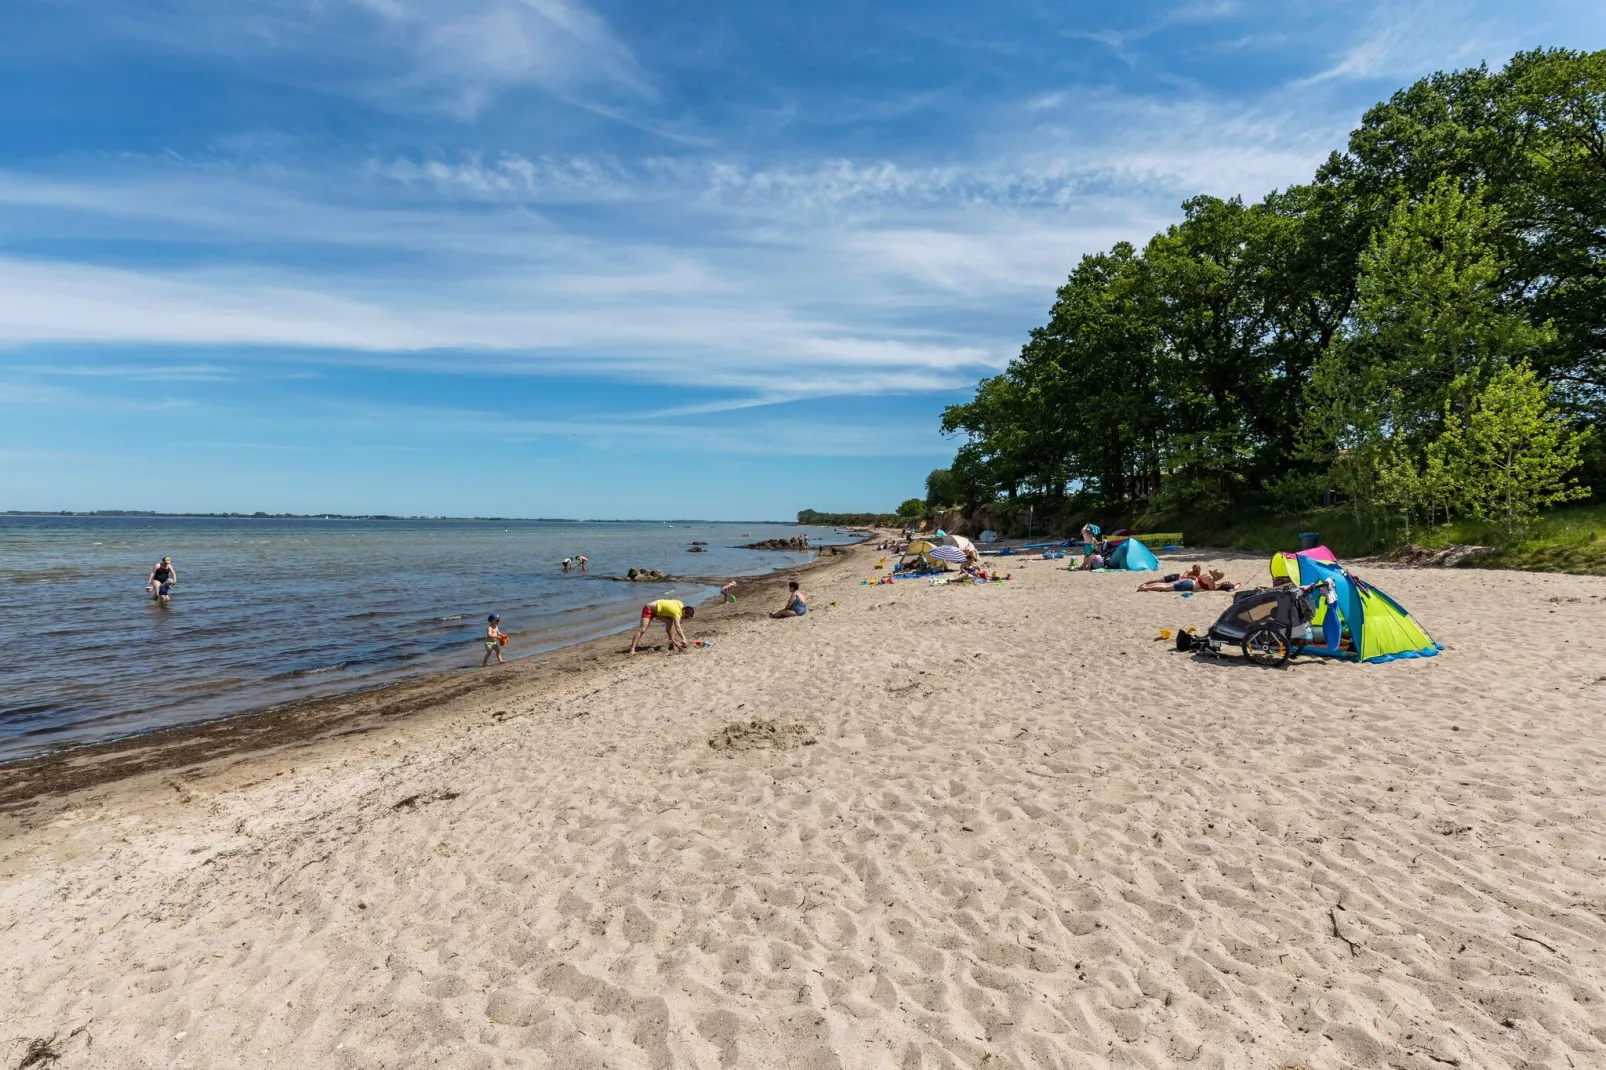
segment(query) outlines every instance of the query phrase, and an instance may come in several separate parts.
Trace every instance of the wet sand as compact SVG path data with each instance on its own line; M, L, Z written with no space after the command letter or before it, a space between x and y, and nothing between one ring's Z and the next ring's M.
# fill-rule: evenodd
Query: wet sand
M1367 667L1303 660L1285 672L1188 658L1157 639L1159 627L1208 626L1229 596L1136 594L1129 576L1081 574L1005 559L1017 579L989 587L859 586L877 555L864 547L807 573L808 617L771 622L778 590L709 611L687 629L713 647L624 658L619 637L548 660L388 689L291 721L230 750L227 731L72 757L81 767L10 782L0 835L0 1066L17 1066L32 1041L46 1042L64 1067L1269 1067L1605 1067L1606 1055L1606 579L1498 572L1358 568L1411 609L1447 650L1437 658ZM1234 578L1264 582L1264 559L1216 555Z

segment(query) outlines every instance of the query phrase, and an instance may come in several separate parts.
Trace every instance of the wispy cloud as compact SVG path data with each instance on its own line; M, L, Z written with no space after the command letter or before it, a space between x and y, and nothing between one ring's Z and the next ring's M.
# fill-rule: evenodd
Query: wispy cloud
M1497 63L1515 50L1518 34L1489 20L1470 14L1465 5L1432 2L1383 7L1361 23L1361 37L1346 44L1330 65L1293 83L1296 87L1317 85L1328 82L1381 80L1402 81L1436 69L1445 69L1493 58Z
M598 108L621 102L653 102L659 93L651 77L600 16L578 0L241 0L229 4L199 0L157 0L136 12L94 0L79 0L124 35L178 52L216 56L251 65L263 75L286 83L354 94L379 105L404 110L426 110L471 120L500 93L533 85Z

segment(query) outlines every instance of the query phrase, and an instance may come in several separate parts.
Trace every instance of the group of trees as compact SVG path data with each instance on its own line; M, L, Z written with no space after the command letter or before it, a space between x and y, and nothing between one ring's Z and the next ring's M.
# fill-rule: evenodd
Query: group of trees
M1334 153L1309 183L1273 193L1256 204L1201 195L1185 202L1183 218L1140 249L1128 243L1083 258L1059 292L1050 315L1004 372L981 382L972 401L945 409L943 431L964 437L952 464L928 479L926 506L975 506L1008 499L1061 502L1073 494L1091 508L1182 517L1252 507L1295 508L1341 500L1367 521L1406 527L1457 515L1484 516L1514 536L1538 507L1588 495L1576 476L1606 475L1590 426L1606 412L1606 53L1539 50L1519 54L1501 71L1477 68L1429 76L1368 111L1344 153Z

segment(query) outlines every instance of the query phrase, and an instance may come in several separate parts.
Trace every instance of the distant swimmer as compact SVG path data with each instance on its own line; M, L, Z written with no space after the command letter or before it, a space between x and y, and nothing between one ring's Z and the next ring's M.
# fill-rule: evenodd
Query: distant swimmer
M177 583L176 571L172 566L170 557L164 556L153 568L148 576L146 589L152 593L154 601L168 602L171 590Z
M508 638L499 628L500 614L492 612L488 617L485 642L485 654L482 660L482 667L486 666L494 653L498 665L503 663L502 648L506 645Z
M588 559L583 555L579 555L576 560L580 570L583 573L588 573Z
M689 620L695 617L695 607L689 607L679 600L659 600L642 606L640 623L632 641L629 653L634 654L641 639L654 620L664 623L671 650L677 647L683 650L689 646L682 627L682 618Z
M562 568L565 573L571 571L572 559L568 557L565 557L562 562Z

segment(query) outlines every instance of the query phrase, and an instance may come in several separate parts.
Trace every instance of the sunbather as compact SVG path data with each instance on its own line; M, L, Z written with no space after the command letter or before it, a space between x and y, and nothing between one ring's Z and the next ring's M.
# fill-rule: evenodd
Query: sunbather
M1139 585L1136 589L1140 592L1186 592L1210 590L1231 590L1234 585L1224 582L1224 572L1212 569L1207 573L1201 572L1189 575L1151 580Z

